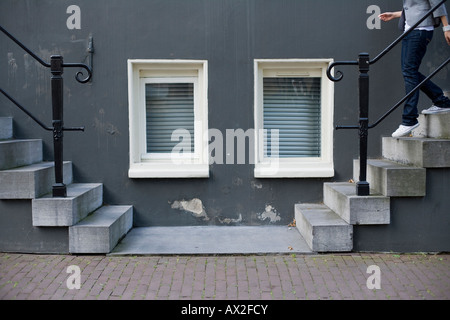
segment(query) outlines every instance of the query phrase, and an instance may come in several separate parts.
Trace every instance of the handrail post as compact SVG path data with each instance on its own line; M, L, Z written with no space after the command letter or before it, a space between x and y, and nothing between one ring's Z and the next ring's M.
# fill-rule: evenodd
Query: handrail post
M367 154L368 144L369 110L369 77L370 61L368 53L361 53L358 60L359 72L359 131L360 171L359 182L357 183L356 192L358 196L366 196L370 195L370 187L367 181Z
M53 137L54 151L55 173L55 183L52 189L53 193L53 197L67 197L67 189L63 179L63 101L63 57L58 55L53 55L51 58L51 82L52 102L53 124Z

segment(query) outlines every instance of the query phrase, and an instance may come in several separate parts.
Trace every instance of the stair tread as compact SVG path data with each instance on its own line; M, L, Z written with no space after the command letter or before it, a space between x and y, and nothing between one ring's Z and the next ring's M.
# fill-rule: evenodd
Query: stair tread
M88 216L77 224L71 227L73 228L82 227L109 227L131 208L133 206L103 206L90 215Z
M96 188L103 185L101 184L103 183L73 183L66 186L67 188L67 197L63 198L57 197L52 197L52 194L48 194L40 198L33 200L36 201L70 201L91 190Z
M0 171L0 173L3 172L33 172L41 170L44 170L55 166L53 162L38 162L40 163L36 163L20 167L13 168ZM63 164L67 164L72 162L71 161L64 161Z
M370 165L384 168L388 169L413 170L426 170L423 168L405 164L403 164L387 159L368 159L366 164Z
M326 183L324 184L328 186L340 193L350 198L354 198L358 199L369 198L378 199L389 198L373 190L371 190L371 194L368 196L358 196L356 193L356 187L355 183L349 182L333 182L331 183Z
M337 214L327 206L322 204L296 204L296 208L298 208L312 226L348 226L348 224Z

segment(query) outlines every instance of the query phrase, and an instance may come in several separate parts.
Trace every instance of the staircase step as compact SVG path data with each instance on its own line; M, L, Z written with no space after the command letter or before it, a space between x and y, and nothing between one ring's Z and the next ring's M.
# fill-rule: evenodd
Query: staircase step
M0 170L5 170L19 167L41 162L43 161L42 140L38 139L28 139L24 140L10 140L0 141Z
M368 196L356 196L356 185L353 183L347 183L324 183L324 204L327 206L342 218L346 222L353 225L367 225L390 224L390 198L379 194L372 194Z
M93 183L89 184L71 184L67 186L67 198L61 198L53 197L49 194L44 197L32 200L32 214L33 226L72 226L76 224L101 206L103 202L103 185Z
M401 138L383 137L382 142L382 154L384 158L403 164L409 164L417 167L430 168L437 168L450 167L450 140L446 139L422 138Z
M11 117L0 117L0 140L12 139L13 135L13 118Z
M370 184L370 188L387 197L421 197L426 195L426 170L427 169L404 165L389 160L369 159L367 162L367 180ZM360 171L360 163L357 158L354 162L354 181L358 182Z
M0 171L0 199L35 199L44 195L52 191L52 186L55 181L54 162L43 162L18 168ZM63 167L64 179L64 183L68 184L72 183L72 162L64 162Z
M420 126L414 131L414 135L420 137L427 138L446 139L450 139L450 111L445 113L435 114L428 115L420 114L418 119Z
M299 231L311 249L316 252L347 252L353 250L353 226L347 223L328 207L320 204L295 204L295 213L296 225Z
M71 253L88 254L99 254L110 253L117 244L127 233L132 228L133 210L133 206L106 206L100 208L92 214L88 216L77 224L69 228L69 250Z

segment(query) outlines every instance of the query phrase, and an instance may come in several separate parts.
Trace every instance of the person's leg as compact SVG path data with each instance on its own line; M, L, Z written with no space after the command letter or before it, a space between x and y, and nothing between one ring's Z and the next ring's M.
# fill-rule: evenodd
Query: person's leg
M419 72L419 69L426 52L428 43L431 41L433 32L431 31L414 30L407 36L403 39L402 46L402 69L405 85L405 90L408 95L425 77ZM407 126L412 126L417 124L418 112L417 106L419 101L420 91L416 91L412 96L405 101L402 119L402 125ZM429 85L425 90L427 90L429 94L436 94L434 91L436 86Z

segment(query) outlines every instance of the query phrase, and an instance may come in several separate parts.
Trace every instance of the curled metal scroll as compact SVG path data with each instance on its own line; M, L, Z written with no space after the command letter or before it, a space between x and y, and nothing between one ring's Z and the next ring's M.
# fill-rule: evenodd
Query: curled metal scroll
M340 71L339 70L336 72L336 76L333 76L332 73L332 69L337 66L340 65L358 65L358 62L356 61L338 61L333 63L328 67L327 72L327 76L331 81L336 82L341 81L343 78L344 74Z
M83 84L89 82L92 76L92 72L91 68L84 64L78 63L65 63L64 62L63 67L78 67L82 68L86 70L88 74L86 78L82 79L81 76L85 76L84 75L83 71L79 71L77 72L75 77L78 82Z

